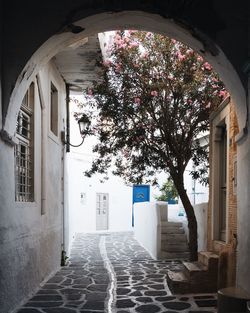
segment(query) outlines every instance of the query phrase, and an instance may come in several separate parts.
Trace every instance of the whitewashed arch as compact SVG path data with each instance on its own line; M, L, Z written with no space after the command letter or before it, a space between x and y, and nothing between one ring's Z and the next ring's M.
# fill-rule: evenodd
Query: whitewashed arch
M77 34L70 32L64 32L56 34L48 39L31 57L20 74L11 95L7 113L5 121L4 128L10 135L14 135L17 115L21 105L21 101L29 85L43 65L47 63L50 59L60 51L69 45L85 37L101 32L119 29L135 29L149 31L159 33L175 39L184 43L203 55L206 60L211 64L218 73L232 95L233 101L236 105L237 115L240 129L244 128L247 113L246 104L246 98L244 88L236 71L221 49L213 43L214 47L218 49L218 53L214 56L210 52L205 50L202 42L198 40L191 34L190 30L184 28L178 25L172 20L164 18L159 15L137 11L125 11L116 13L103 13L87 17L78 21L74 25L82 27L84 30Z

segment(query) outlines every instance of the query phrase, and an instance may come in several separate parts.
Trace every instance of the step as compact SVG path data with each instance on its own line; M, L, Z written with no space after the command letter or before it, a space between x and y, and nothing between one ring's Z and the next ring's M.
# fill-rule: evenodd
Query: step
M207 269L207 267L203 264L197 261L193 262L183 262L184 267L190 272L197 272L206 271Z
M167 273L167 282L170 289L174 294L182 294L189 293L189 282L187 278L184 273L180 271L178 272L170 271L170 269Z
M183 234L161 234L161 239L162 241L175 242L187 242L186 236L184 232Z
M161 259L172 260L188 260L190 257L190 253L188 252L173 252L161 251Z
M181 271L176 272L174 271L169 270L167 274L167 275L172 281L182 283L182 282L184 283L188 282L188 280L184 273Z
M207 266L209 270L215 269L219 267L218 266L219 256L216 254L212 252L208 251L202 251L198 253L198 261L202 263L206 266Z
M167 275L167 279L168 285L171 291L175 294L196 293L213 293L217 291L217 281L209 280L207 275L199 277L199 279L192 280L187 277L185 272L183 271L174 272L172 271L168 271Z
M161 226L174 227L172 228L178 227L176 228L181 227L184 225L180 222L173 222L165 221L161 221Z
M203 276L207 276L208 274L208 268L204 264L197 261L195 262L183 262L184 267L183 271L187 278L192 280L202 278L202 274Z
M161 229L161 233L164 234L185 234L184 229L181 227L174 227L176 228L166 226L162 226Z
M173 252L187 252L189 251L187 243L182 242L178 243L170 244L172 243L166 242L162 242L161 249L162 251Z

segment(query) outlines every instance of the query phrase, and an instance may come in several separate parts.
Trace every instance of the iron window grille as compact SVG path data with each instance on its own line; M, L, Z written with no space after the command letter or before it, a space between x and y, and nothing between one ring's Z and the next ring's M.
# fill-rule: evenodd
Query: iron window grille
M18 143L15 148L15 200L19 202L34 202L34 186L33 171L34 161L33 154L33 141L33 122L34 92L34 88L33 83L25 95L18 115L16 127L16 136L18 140Z

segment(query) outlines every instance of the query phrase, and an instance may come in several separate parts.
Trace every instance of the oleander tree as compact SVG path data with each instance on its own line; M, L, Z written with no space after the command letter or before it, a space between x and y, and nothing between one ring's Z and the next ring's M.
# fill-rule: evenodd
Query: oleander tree
M209 130L209 115L228 94L223 84L208 62L190 48L179 42L159 34L139 31L117 31L114 36L112 44L109 48L109 57L100 63L101 80L94 83L91 89L85 90L85 107L91 108L90 117L93 123L86 133L97 136L98 141L93 150L96 154L90 170L85 173L88 177L97 172L106 174L111 165L115 168L113 174L121 176L128 183L136 184L154 181L158 173L164 171L170 175L181 199L188 219L189 237L189 245L191 260L197 260L197 224L193 207L185 190L183 175L188 162L192 159L197 168L207 159L207 152L199 143L197 136ZM206 173L206 166L202 165L199 170L192 173L194 177L202 179Z

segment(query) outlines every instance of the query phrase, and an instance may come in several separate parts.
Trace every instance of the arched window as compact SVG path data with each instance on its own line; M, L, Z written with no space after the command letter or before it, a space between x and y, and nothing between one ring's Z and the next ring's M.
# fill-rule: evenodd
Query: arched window
M16 137L18 141L17 145L15 147L15 200L19 202L34 202L34 83L32 83L29 88L24 97L22 103L21 108L18 115L16 127Z

